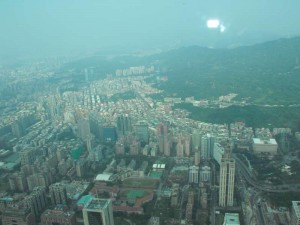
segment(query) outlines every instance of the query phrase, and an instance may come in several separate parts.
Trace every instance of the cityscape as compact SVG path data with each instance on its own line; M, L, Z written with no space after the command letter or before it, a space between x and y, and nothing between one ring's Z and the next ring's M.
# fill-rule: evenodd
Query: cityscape
M0 8L0 225L300 225L300 12L300 1L223 0L213 1L185 0L153 0L149 1L131 0L43 0L9 1L1 0Z
M79 224L188 224L259 224L298 224L300 202L293 198L300 195L300 180L298 174L299 152L291 151L292 145L300 144L300 132L293 133L291 128L252 128L239 121L229 124L213 124L190 119L188 111L174 107L183 102L191 102L199 107L217 106L221 108L236 104L247 104L233 100L238 94L230 93L211 102L207 100L196 101L194 97L184 98L176 97L152 98L158 94L163 94L156 84L167 80L154 65L145 65L114 70L103 79L90 81L96 72L93 68L83 68L79 74L83 81L78 85L70 77L76 74L75 70L69 70L68 76L59 78L50 88L43 80L56 78L57 68L67 62L66 58L11 69L1 68L1 79L6 80L6 91L11 98L2 99L1 132L1 210L2 224L68 224L72 225ZM291 202L280 205L282 198ZM261 168L262 162L267 167Z

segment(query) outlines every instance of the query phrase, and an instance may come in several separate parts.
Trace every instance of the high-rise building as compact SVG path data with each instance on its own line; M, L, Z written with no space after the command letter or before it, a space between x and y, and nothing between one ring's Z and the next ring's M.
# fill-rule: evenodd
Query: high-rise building
M201 135L202 137L201 131L197 130L195 130L192 134L192 147L193 149L197 149L200 148L201 144L200 146L201 140Z
M140 142L136 140L133 140L129 147L129 151L130 155L138 155L140 151Z
M28 208L8 208L6 209L5 209L2 215L2 224L5 225L36 225L34 213Z
M185 156L189 157L190 156L191 144L191 136L187 135L186 135L183 137L184 151Z
M91 135L90 130L90 123L88 118L81 118L83 119L79 119L78 122L77 127L78 125L78 136L84 141L85 141L90 138Z
M172 141L167 137L165 141L164 142L164 155L166 156L170 156L171 152L171 149Z
M117 118L117 133L118 137L121 137L130 133L131 131L132 133L132 121L130 116L126 114L127 115L119 115Z
M186 220L188 223L189 225L192 221L193 210L194 200L194 195L193 191L189 191L188 196L188 201L186 207Z
M61 204L65 204L67 203L67 199L66 188L64 184L60 183L54 183L56 184L52 184L49 189L51 198L51 203L54 205Z
M12 174L9 178L9 182L10 188L12 191L19 191L23 192L23 191L27 190L27 184L25 174L24 172L18 172L20 173L16 173Z
M76 176L79 177L84 177L86 175L87 169L87 164L85 159L81 159L77 160L75 164Z
M165 149L164 148L169 145L165 144L168 142L168 130L167 125L163 124L159 124L157 127L157 135L159 143L159 152L161 153L165 153Z
M88 118L83 118L78 121L78 135L86 144L86 145L88 152L91 152L92 147L91 145L91 141L92 137L90 127L90 122Z
M46 175L48 174L40 173L35 173L27 177L27 182L29 191L32 191L35 187L39 186L43 186L45 187L49 185L48 179L47 181L45 174Z
M183 147L184 147L181 141L182 140L179 140L176 146L176 156L179 157L183 157L184 156Z
M221 159L220 170L220 182L219 187L220 185L219 194L219 206L224 207L229 206L233 206L234 188L235 168L235 160L232 158L229 144L225 151L223 158Z
M46 188L44 187L36 187L32 190L34 191L28 196L26 196L24 200L27 207L31 209L31 210L34 214L36 218L41 214L47 205Z
M48 209L43 213L41 217L41 221L43 225L57 225L55 224L62 225L76 225L76 219L75 212L67 209L68 208L64 205L58 205L52 210Z
M100 127L100 139L106 142L116 141L117 139L117 131L115 126L108 124L106 124Z
M201 141L201 158L205 160L209 160L212 157L214 144L215 140L215 137L209 134L205 134L207 135L202 136Z
M36 149L31 147L28 147L19 152L20 159L21 161L21 165L31 164L34 163L34 162L36 158Z
M195 149L194 162L195 165L198 166L199 166L200 162L200 156L201 158L200 154L200 150L199 149Z
M211 176L211 168L208 166L202 166L200 170L200 182L210 182Z
M86 204L82 211L83 215L84 225L114 225L112 203L110 199L107 199L93 198Z
M300 201L292 201L292 205L291 220L290 224L293 225L300 225Z
M149 143L149 131L148 124L146 122L142 121L138 122L135 126L135 133L139 140L145 143Z
M125 148L124 141L125 140L121 139L117 141L115 146L116 152L115 151L116 155L121 155L125 154Z
M189 169L189 183L199 183L199 167L197 166L191 166Z
M224 152L224 148L218 143L214 143L213 157L217 162L220 166L221 162L221 160L223 156Z

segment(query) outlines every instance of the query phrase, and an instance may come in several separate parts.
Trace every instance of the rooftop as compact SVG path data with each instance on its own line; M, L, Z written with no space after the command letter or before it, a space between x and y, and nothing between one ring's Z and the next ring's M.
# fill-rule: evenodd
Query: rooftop
M292 205L294 209L295 213L298 218L300 218L300 201L292 201Z
M255 144L264 144L273 145L277 145L277 143L275 139L267 139L253 138L254 145Z
M108 173L104 174L98 174L95 179L97 181L109 181L111 177L113 174L111 173Z
M110 199L104 199L96 198L92 198L94 199L90 199L92 200L86 204L85 208L88 209L103 209L107 207L110 202Z
M225 225L240 225L239 216L239 214L237 213L225 213L224 224Z
M84 195L86 196L82 196L80 199L80 200L77 201L77 205L85 205L93 198L95 197L92 195Z

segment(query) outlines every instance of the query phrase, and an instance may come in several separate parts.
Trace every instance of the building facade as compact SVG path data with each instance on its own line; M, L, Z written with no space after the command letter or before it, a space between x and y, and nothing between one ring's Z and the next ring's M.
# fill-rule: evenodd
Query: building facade
M114 225L112 202L110 199L107 199L93 198L86 204L82 211L83 211L83 215L84 225Z
M233 206L234 188L235 168L235 161L231 156L230 152L226 152L223 157L221 161L220 168L220 180L219 187L220 185L219 194L219 206L222 207Z
M291 223L289 224L294 225L300 225L300 201L292 201L291 219Z
M41 217L41 221L43 225L51 225L55 224L64 225L76 225L76 219L75 212L73 211L68 210L66 206L62 205L58 205L52 210L49 209L44 212Z
M34 213L28 208L8 208L3 212L2 217L2 224L5 225L36 225Z
M50 186L49 190L51 198L51 201L52 205L62 204L66 204L67 203L67 199L66 188L64 184L59 183L55 183Z

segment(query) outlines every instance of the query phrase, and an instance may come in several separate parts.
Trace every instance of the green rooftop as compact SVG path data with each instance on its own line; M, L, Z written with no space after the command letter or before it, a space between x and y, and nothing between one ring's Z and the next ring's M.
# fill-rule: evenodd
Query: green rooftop
M83 147L80 147L71 151L71 156L73 160L77 160L81 155L84 150Z

